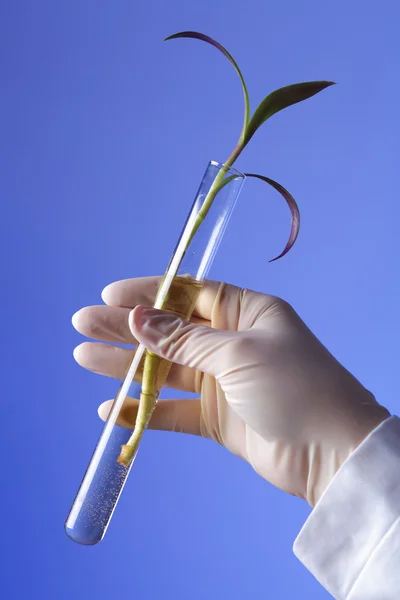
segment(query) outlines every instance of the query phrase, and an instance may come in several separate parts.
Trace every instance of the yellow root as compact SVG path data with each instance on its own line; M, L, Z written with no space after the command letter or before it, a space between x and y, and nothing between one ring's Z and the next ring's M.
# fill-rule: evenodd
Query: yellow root
M139 407L134 430L127 444L122 445L120 454L117 460L118 463L128 468L135 456L135 455L143 434L149 422L155 407L157 398L156 394L146 394L142 393L140 396Z

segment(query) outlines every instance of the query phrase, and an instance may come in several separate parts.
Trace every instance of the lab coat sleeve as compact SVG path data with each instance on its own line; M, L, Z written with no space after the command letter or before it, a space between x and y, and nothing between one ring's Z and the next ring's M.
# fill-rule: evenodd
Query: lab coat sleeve
M387 419L374 430L368 436L343 464L314 508L294 543L293 549L296 556L336 600L400 600L400 419L394 416Z

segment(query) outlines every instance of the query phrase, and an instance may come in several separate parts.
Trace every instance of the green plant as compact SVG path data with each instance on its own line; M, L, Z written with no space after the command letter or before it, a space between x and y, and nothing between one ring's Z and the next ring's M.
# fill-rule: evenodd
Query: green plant
M258 129L272 116L281 110L311 97L333 84L329 81L319 81L298 83L280 88L267 95L251 116L248 90L241 72L236 62L227 50L218 42L206 35L197 32L187 31L168 36L166 40L182 38L195 38L212 45L225 55L235 69L240 79L244 97L244 119L242 129L237 143L231 154L224 163L224 167L216 177L205 199L193 226L187 248L207 214L218 192L228 183L231 177L225 177L228 170L235 162ZM146 352L145 360L143 369L142 390L134 431L127 444L122 446L118 462L126 466L132 461L141 438L153 411L157 400L157 375L160 364L160 358L150 353ZM269 262L274 261L284 256L291 249L297 238L300 225L300 213L296 202L290 193L281 185L275 181L265 176L246 172L246 176L258 179L267 183L280 193L285 200L291 212L291 226L289 238L283 251ZM164 307L168 296L168 290L165 286L161 285L157 298L158 304ZM176 269L176 274L180 265Z

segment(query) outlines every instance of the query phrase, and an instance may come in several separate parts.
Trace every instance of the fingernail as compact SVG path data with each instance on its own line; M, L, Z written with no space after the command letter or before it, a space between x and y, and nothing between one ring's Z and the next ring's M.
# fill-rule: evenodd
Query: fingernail
M82 351L83 349L84 343L81 344L74 348L73 352L73 356L75 360L79 365L81 360L82 355Z
M175 331L181 322L180 318L173 315L153 308L138 306L130 313L130 324L134 335L141 339L145 338L146 342L156 344L161 338L165 338Z
M109 284L103 289L101 293L101 297L104 303L107 304L110 299L110 293L112 285L113 284Z
M108 400L100 405L98 408L98 414L101 420L106 421L110 413L114 400Z
M78 328L78 323L79 317L81 310L81 309L74 313L71 320L72 322L73 327L76 329Z

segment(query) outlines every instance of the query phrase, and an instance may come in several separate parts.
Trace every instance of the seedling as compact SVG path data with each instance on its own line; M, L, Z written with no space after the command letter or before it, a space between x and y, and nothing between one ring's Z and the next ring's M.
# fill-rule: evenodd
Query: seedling
M224 163L224 167L220 170L206 196L190 233L186 247L187 249L210 209L216 196L224 186L233 178L226 173L234 164L254 135L263 124L276 113L294 104L298 103L311 97L334 84L329 81L318 81L298 83L277 89L265 97L251 116L249 94L242 73L233 57L219 42L204 34L190 31L185 31L170 36L165 39L192 38L201 40L213 46L223 53L233 66L239 77L244 95L244 117L242 129L236 146ZM128 467L133 459L145 429L148 423L157 401L157 383L160 366L164 361L152 353L146 352L144 363L139 407L134 430L127 444L121 445L121 452L118 458L119 463ZM300 215L298 206L292 195L280 184L266 176L252 173L245 173L247 177L256 178L268 184L281 194L290 209L291 217L291 224L289 238L282 252L274 258L270 262L280 259L292 248L298 236L300 224ZM168 286L161 285L157 298L159 308L165 308L168 300ZM180 262L172 275L177 276ZM168 369L163 369L167 373Z

